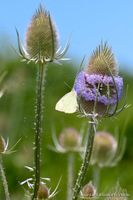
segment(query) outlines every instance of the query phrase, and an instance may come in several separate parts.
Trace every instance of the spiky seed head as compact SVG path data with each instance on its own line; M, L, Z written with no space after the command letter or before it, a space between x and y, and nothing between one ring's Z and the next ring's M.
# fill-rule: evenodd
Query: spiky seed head
M113 52L112 54L112 49L106 44L108 43L104 43L100 42L102 43L95 49L90 58L89 63L89 64L86 70L87 70L87 73L92 74L93 74L110 75L110 70L112 74L113 75L115 76L118 75L118 68Z
M30 25L27 31L26 42L27 51L31 58L33 58L40 61L41 60L43 60L53 58L56 51L57 45L57 35L55 27L52 21L49 13L40 5L40 6L33 17Z
M1 135L0 137L0 153L3 153L4 152L6 147L6 143L3 137Z
M90 198L95 196L96 194L96 189L94 185L93 185L91 181L83 187L81 191L81 194L82 198L86 198L89 199L89 196Z
M37 199L48 199L49 195L49 190L45 184L40 184L37 197L39 198Z
M80 136L78 132L76 132L78 131L72 128L67 128L65 129L61 132L61 133L59 137L59 142L62 147L67 150L72 150L77 148L80 147Z
M102 132L97 132L94 139L93 151L92 152L91 163L93 164L97 164L101 167L106 166L112 159L114 157L117 150L117 142L115 138L109 133L108 132L100 131Z

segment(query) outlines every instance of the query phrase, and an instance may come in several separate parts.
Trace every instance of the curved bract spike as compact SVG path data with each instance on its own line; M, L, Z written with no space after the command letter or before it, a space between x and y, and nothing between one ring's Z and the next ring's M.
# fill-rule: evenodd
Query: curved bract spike
M64 150L59 143L57 138L55 130L53 128L52 133L52 137L55 148L57 151L57 152L59 151L62 152L66 152Z
M54 59L53 63L60 65L62 65L62 63L58 60Z
M54 190L49 196L49 200L50 199L56 196L58 192L57 190L58 190L61 180L61 178L60 178L57 184L57 185Z
M19 52L21 57L27 60L28 59L27 55L28 55L26 52L26 51L22 45L22 42L21 44L19 33L17 29L16 30L16 31L18 43Z
M56 53L57 54L61 51L62 47L61 45L57 50Z
M69 48L70 44L70 38L69 38L64 48L62 49L58 49L55 56L57 58L55 59L60 59L61 58L65 55Z
M98 96L100 84L99 82L96 90L96 98L94 102L93 111L92 113L96 113L96 109L98 101Z
M55 39L54 32L51 19L50 12L48 15L49 20L49 24L51 32L51 38L52 42L51 43L52 47L51 56L51 62L54 58L55 50Z
M35 171L34 170L32 167L28 166L23 166L31 172Z
M117 98L114 111L110 114L111 113L107 113L107 116L111 117L116 113L118 106L119 100L118 96L118 92L115 80L112 72L109 65L105 59L103 58L105 57L102 58L105 63L108 70L110 74L109 74L112 78L114 86L114 87L116 94L116 98Z
M124 96L124 102L122 107L116 111L116 115L117 115L125 109L131 106L127 104L126 105L127 97L128 90L128 86L127 84L126 91L126 92Z
M104 114L104 116L108 116L108 114L110 110L110 107L112 107L108 104ZM110 97L110 88L108 83L107 85L107 94L108 100Z
M5 154L11 154L17 151L13 149L15 149L15 148L21 140L21 137L12 147L8 149L9 142L9 138L7 141L6 150L4 153Z
M122 138L121 138L118 144L118 148L115 156L111 162L113 166L117 165L118 163L122 158L124 154L126 146L127 141L126 137Z
M86 56L84 55L82 59L80 64L79 69L81 71L83 64L85 60Z
M72 59L70 58L60 58L60 61L70 61Z

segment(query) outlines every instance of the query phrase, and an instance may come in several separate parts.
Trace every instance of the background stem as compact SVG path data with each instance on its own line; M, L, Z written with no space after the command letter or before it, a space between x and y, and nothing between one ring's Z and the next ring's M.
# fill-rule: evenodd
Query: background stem
M83 181L87 172L87 171L89 164L90 159L92 151L94 137L95 129L95 123L90 123L90 126L88 135L88 139L87 141L85 154L84 159L79 172L78 175L78 176L74 189L72 200L77 200L83 183Z
M6 200L10 200L10 197L8 188L8 184L6 178L5 172L3 167L3 163L2 156L0 156L0 168L2 180L3 185L5 193Z
M73 181L74 171L74 154L73 153L69 153L68 156L68 169L67 176L68 174L67 188L67 200L70 200L72 196Z
M101 170L99 166L95 165L93 167L93 181L95 188L96 186L97 192L99 188L100 178L100 174Z
M40 152L41 138L42 126L43 102L43 98L44 80L44 65L42 64L41 63L38 69L37 84L36 101L35 118L35 147L34 152L35 170L35 175L34 192L32 200L33 199L37 199L37 194L40 182Z

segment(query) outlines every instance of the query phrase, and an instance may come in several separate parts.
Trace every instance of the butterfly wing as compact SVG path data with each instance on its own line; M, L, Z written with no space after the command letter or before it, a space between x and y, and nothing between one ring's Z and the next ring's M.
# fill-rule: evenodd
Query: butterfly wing
M78 106L77 101L77 96L75 91L73 89L72 91L64 95L57 103L55 109L58 111L66 113L72 113L76 112Z

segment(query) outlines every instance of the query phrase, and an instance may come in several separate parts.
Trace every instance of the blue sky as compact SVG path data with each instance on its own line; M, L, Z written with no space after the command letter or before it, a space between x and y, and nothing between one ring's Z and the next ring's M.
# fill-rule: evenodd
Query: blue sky
M132 71L133 61L133 0L109 0L111 1L103 0L98 1L94 0L47 0L43 1L39 0L25 0L21 1L15 0L1 0L0 5L0 31L1 35L5 35L10 36L11 40L10 42L16 42L15 26L17 27L20 33L22 39L24 40L26 30L31 18L39 4L41 3L50 11L52 16L55 21L59 31L60 38L60 42L63 46L71 33L71 45L69 51L69 55L75 60L81 60L84 55L89 56L94 48L99 44L101 40L106 41L111 45L114 52L118 61L118 63L130 66L130 71ZM6 44L6 42L3 43Z

